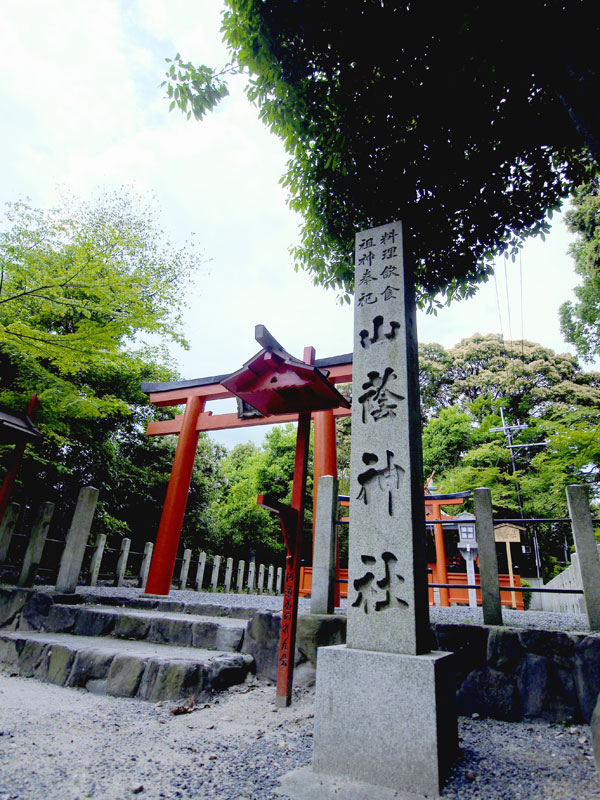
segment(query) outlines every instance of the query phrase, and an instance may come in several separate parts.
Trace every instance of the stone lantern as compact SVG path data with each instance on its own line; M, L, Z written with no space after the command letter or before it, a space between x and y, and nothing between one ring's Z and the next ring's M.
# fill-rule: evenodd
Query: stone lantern
M452 519L457 523L459 534L459 540L458 547L466 563L467 573L467 583L472 587L475 583L475 569L474 565L478 554L478 550L476 530L476 520L475 515L468 512L462 512ZM470 607L477 607L477 600L476 589L468 588L469 604Z

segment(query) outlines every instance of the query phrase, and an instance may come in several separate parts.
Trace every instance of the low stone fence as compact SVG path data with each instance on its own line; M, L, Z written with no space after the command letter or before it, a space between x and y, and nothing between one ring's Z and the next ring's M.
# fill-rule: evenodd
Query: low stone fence
M46 584L56 584L57 591L72 592L77 585L96 586L100 580L118 587L133 582L142 589L146 585L153 549L152 542L145 543L143 552L131 551L131 539L123 538L119 548L108 548L106 534L97 534L94 544L88 544L98 493L93 487L84 487L81 491L68 534L64 540L47 538L55 506L51 503L42 504L34 518L31 529L27 534L16 531L21 512L19 504L10 504L0 525L0 561L6 578L22 587L28 587L41 580ZM283 568L272 564L256 564L254 559L235 561L218 555L210 556L202 551L194 555L191 549L185 549L176 562L177 572L174 584L176 588L214 591L282 594ZM53 552L48 559L49 545Z
M584 598L580 595L576 595L542 594L541 599L542 607L543 611L560 612L585 613L585 605ZM571 557L572 564L545 585L546 589L576 589L581 590L583 586L582 582L578 555L575 551ZM598 545L598 551L600 555L600 545Z

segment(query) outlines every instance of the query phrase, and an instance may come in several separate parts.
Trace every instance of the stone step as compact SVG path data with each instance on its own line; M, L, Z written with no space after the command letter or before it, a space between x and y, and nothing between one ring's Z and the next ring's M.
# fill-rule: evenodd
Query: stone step
M185 601L168 598L158 598L141 594L136 597L121 595L103 595L92 592L81 591L76 594L65 594L52 593L53 603L73 605L101 605L154 610L169 613L183 613L204 616L232 617L239 619L250 619L263 608L244 605L229 605L222 603L209 602L200 600L196 602Z
M45 631L59 633L72 633L78 636L96 637L100 636L169 644L179 646L238 652L242 649L247 620L230 617L203 616L195 614L148 609L127 608L101 605L68 605L56 603L50 607L43 625Z
M124 697L133 697L148 701L173 700L191 695L202 696L243 682L254 667L253 657L243 654L97 636L92 638L63 633L16 631L1 630L0 635L0 662L10 673L68 687L79 687L95 693Z

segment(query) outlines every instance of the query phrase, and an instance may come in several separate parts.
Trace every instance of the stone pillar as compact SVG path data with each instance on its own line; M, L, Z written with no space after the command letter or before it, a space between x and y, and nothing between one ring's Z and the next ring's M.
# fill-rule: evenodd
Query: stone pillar
M191 549L187 548L183 552L182 564L179 579L179 588L183 590L187 585L188 576L192 553Z
M206 553L202 551L199 556L199 560L196 575L195 586L195 590L199 592L202 591L203 584L206 560Z
M236 589L237 593L242 593L245 570L245 560L240 560L238 564L237 580L237 584Z
M0 562L6 561L11 540L16 527L20 511L20 505L16 503L12 503L8 507L0 524Z
M218 587L221 556L219 555L215 555L213 561L213 567L212 572L211 579L210 592L216 592Z
M267 593L271 596L274 592L274 568L273 564L268 566L267 589Z
M97 489L92 487L83 487L80 491L75 511L62 556L56 586L56 592L73 593L76 588L80 572L99 493Z
M248 576L248 580L247 585L249 593L255 593L255 575L256 565L254 560L251 560L249 565Z
M283 571L282 567L278 567L277 569L276 586L275 591L276 595L282 595L283 577Z
M492 510L491 493L488 488L476 488L474 492L474 507L476 520L481 591L484 624L503 625L501 602L499 587L499 578L496 547Z
M332 788L327 776L363 784L355 790L355 797L374 797L374 787L386 787L401 793L437 795L458 747L450 653L429 652L430 642L425 544L425 527L414 288L410 268L404 266L401 222L396 222L357 234L352 420L347 645L318 648L313 761L314 780ZM315 796L330 797L315 785Z
M114 583L114 586L118 587L123 586L131 542L130 538L123 538L121 546L120 554L118 559Z
M258 571L257 593L261 595L264 591L264 586L265 568L264 564L260 564Z
M338 491L338 481L334 476L326 475L319 478L314 531L314 540L312 578L311 601L310 609L312 614L334 614L336 526Z
M99 534L96 539L96 545L91 559L90 570L90 577L89 586L96 586L100 572L101 564L106 543L106 534Z
M232 576L233 572L233 558L228 558L226 563L226 567L224 584L224 588L226 593L230 593L231 589Z
M568 505L576 551L578 556L585 606L590 629L596 631L600 630L600 560L594 534L594 528L591 517L586 487L578 485L571 485L566 488Z
M153 550L153 542L145 542L144 551L138 581L138 587L144 589L146 585L148 577Z
M33 585L37 569L40 564L48 531L54 511L54 504L49 501L40 505L35 519L33 524L18 583L19 586L28 587Z

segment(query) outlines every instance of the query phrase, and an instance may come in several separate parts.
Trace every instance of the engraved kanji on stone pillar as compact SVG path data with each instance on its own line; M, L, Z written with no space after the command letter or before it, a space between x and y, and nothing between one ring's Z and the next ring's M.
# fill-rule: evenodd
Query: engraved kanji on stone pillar
M425 548L425 534L414 290L410 269L403 262L402 223L395 222L356 234L356 250L352 433L348 627L347 646L352 648L411 654L428 653L428 607Z

